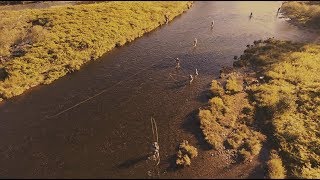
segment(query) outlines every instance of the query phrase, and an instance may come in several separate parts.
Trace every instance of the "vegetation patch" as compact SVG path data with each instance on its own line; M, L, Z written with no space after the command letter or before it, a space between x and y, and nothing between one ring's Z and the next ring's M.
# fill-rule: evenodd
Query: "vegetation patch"
M228 74L218 81L214 79L211 84L211 89L213 96L209 101L209 106L205 109L200 109L199 113L200 127L207 142L216 150L229 149L233 149L237 151L239 161L248 161L258 155L262 147L262 142L265 141L265 136L256 130L253 125L254 113L254 108L250 103L247 97L247 93L243 89L243 75L232 72ZM224 87L221 85L224 84Z
M287 41L283 41L268 39L249 49L244 54L236 64L239 65L246 65L249 67L254 68L256 73L266 78L258 84L252 85L249 88L252 96L257 108L271 125L266 127L270 133L276 148L279 148L279 157L283 162L289 177L304 178L320 178L320 140L319 136L320 122L320 78L319 74L320 68L320 44L310 44L294 43ZM276 166L273 161L270 166Z
M281 11L283 13L293 21L301 25L303 25L314 28L320 28L320 5L319 1L301 1L303 2L295 1L288 1L282 4Z
M116 46L121 46L150 31L161 25L165 24L166 20L165 15L171 20L188 9L192 2L119 2L104 2L97 4L70 5L59 7L55 7L44 9L29 9L17 11L1 11L0 16L0 68L5 71L6 77L0 80L0 98L5 99L18 95L30 88L42 84L48 84L68 73L79 70L82 65L87 62L96 59Z
M186 140L182 140L184 141L180 143L179 148L177 154L176 164L183 167L186 166L190 166L191 164L191 159L197 157L198 155L197 147L196 149L193 145L189 145L189 142Z
M286 172L281 159L275 150L272 150L270 153L270 159L267 164L268 168L268 175L270 179L284 179L286 176Z

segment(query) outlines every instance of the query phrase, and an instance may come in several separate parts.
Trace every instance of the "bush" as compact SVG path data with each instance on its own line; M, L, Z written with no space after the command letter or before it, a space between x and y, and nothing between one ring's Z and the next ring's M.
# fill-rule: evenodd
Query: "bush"
M211 111L209 110L200 110L198 115L200 120L200 127L204 135L205 139L214 149L219 149L221 146L222 148L223 139L221 136L224 132L225 130L216 120L217 117L212 115Z
M191 158L197 157L198 153L197 149L194 146L190 145L189 144L187 140L183 140L183 141L184 142L180 143L178 153L177 151L177 155L176 164L180 166L190 166L191 164Z
M184 154L186 154L191 158L197 157L198 153L197 149L194 146L190 145L189 144L187 140L183 140L183 141L184 142L180 143L179 148L182 152Z
M225 114L226 112L226 108L221 98L219 97L215 97L209 100L209 101L211 108L212 113L215 114Z
M242 84L241 84L235 76L236 75L230 75L227 80L226 85L226 92L229 94L234 94L239 92L243 90Z
M287 176L284 174L286 174L285 170L283 166L282 160L281 159L276 152L276 151L272 150L270 154L270 159L267 163L268 169L268 174L269 178L274 179L283 179Z
M183 155L181 151L178 151L177 155L176 164L179 166L189 166L191 165L191 161L190 157L186 154Z
M211 84L211 88L210 89L212 93L214 96L218 96L220 97L224 94L224 90L220 83L216 80L212 80Z

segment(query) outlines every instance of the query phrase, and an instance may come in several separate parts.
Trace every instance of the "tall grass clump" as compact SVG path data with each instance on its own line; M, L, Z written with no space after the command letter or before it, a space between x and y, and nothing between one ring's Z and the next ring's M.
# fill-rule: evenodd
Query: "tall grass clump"
M197 147L196 149L194 146L190 145L188 141L186 140L182 140L184 141L180 143L177 154L176 164L180 166L190 166L191 164L191 159L197 157L198 155Z
M243 90L242 84L241 83L234 74L231 74L228 78L226 84L226 92L229 94L234 94L239 92Z
M214 97L215 96L220 96L220 97L224 94L224 90L221 84L216 80L212 80L210 90Z
M272 150L270 153L270 159L267 163L268 169L268 175L270 179L282 179L286 178L286 172L283 166L282 160L281 159L277 153L276 151Z

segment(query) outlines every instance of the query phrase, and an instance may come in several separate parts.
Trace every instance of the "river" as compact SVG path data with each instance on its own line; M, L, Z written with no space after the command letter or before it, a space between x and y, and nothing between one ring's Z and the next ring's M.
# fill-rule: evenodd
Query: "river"
M116 48L97 60L86 65L80 70L64 77L49 85L39 86L28 91L22 95L8 100L0 105L0 177L7 178L148 178L147 172L151 166L143 159L148 152L152 137L150 117L154 117L158 125L161 162L160 167L160 178L245 178L253 174L257 177L265 176L259 171L255 171L259 165L259 161L251 166L231 166L239 169L233 171L230 165L219 156L210 157L198 133L199 128L193 118L198 108L208 102L204 92L208 87L210 82L219 75L219 69L223 66L232 66L234 55L240 56L247 45L258 39L270 37L298 41L311 41L315 39L315 34L299 29L276 16L277 9L282 5L280 1L261 2L219 1L196 2L192 8L169 23L120 48ZM190 167L175 172L168 169L177 146L184 138L200 149L199 156L193 160ZM102 91L103 93L59 115L54 115ZM197 67L199 74L190 86L187 82L189 74L194 74ZM182 70L177 73L174 68L176 56L180 58ZM198 41L197 47L191 48L195 37ZM213 18L215 22L213 30L209 27ZM253 17L249 19L249 13L253 11Z

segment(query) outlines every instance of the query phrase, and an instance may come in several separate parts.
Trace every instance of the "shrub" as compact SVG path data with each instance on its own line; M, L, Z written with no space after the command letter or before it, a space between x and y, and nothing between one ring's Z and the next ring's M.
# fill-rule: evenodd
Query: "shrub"
M239 82L235 76L236 75L230 75L227 80L226 85L226 92L229 94L234 94L239 92L242 91L243 88L241 83L239 83Z
M186 140L182 140L184 141L181 144L180 142L179 148L183 153L188 155L191 158L197 157L198 153L197 149L193 146L188 144L190 143Z
M214 96L218 96L220 97L224 94L224 90L220 83L216 80L212 80L211 84L211 88L210 89L212 93Z
M198 115L200 120L200 127L204 135L205 139L214 149L219 149L221 146L222 148L223 138L221 137L222 133L226 130L216 121L216 116L213 116L210 110L200 110Z
M198 153L197 149L194 146L190 145L189 144L187 140L183 140L183 141L184 142L180 143L178 153L177 151L177 155L176 164L180 166L190 166L191 164L191 158L197 157Z
M186 154L184 154L179 150L177 154L176 164L180 166L189 166L191 165L191 161L190 157Z
M274 150L270 152L270 159L267 163L268 169L268 174L269 178L274 179L284 179L286 176L286 172L283 166L282 160L281 159L275 151Z
M212 113L217 114L225 114L226 110L226 108L221 98L219 97L215 97L211 99L210 98L209 104L210 102L211 108Z

